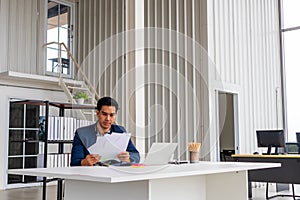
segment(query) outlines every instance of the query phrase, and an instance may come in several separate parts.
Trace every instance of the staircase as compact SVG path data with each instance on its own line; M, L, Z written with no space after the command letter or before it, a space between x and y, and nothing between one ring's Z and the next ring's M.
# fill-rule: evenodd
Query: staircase
M72 97L78 92L84 92L88 95L89 99L83 104L94 105L95 105L96 108L97 101L100 97L98 93L96 91L94 87L89 80L70 51L64 43L52 42L46 44L43 46L47 46L53 44L57 44L59 47L59 67L58 71L59 76L59 80L58 85L62 88L68 99L70 103L74 104L78 104L76 100ZM77 76L74 77L81 77L80 79L73 83L66 82L64 78L63 79L62 68L62 61L61 52L63 48L67 53L69 57L71 62L76 66L77 72ZM79 111L80 118L94 121L94 111L81 110L77 110Z

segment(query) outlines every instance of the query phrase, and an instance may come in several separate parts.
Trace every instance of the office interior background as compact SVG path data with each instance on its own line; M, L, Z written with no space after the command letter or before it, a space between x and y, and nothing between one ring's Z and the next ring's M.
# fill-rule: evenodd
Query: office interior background
M32 108L24 106L22 116L15 116L11 102L16 99L47 100L54 102L66 102L71 101L61 82L75 86L83 82L89 81L89 89L94 96L113 96L121 106L117 119L118 123L125 126L132 134L137 147L142 154L146 153L153 142L175 142L179 144L175 157L184 161L188 157L187 146L189 142L197 141L202 143L200 160L220 161L220 152L224 149L233 149L237 153L253 153L257 148L255 131L265 129L286 129L286 140L294 141L299 113L298 97L299 93L293 86L297 86L297 58L299 19L296 8L300 6L297 0L241 0L237 1L209 0L146 0L140 1L126 0L0 0L0 43L2 47L0 51L0 110L1 144L0 189L25 186L22 181L10 182L6 172L10 167L14 157L18 157L21 168L26 168L30 159L39 155L14 155L9 149L14 143L10 140L18 130L22 137L26 137L27 126L26 120L33 120L45 113L44 107ZM14 118L25 122L19 127L13 127ZM80 117L82 113L71 110L66 115ZM62 67L59 69L59 57L63 58ZM51 115L57 115L57 110L51 109ZM22 152L27 150L24 144ZM66 48L58 43L65 43ZM93 120L92 116L86 117Z

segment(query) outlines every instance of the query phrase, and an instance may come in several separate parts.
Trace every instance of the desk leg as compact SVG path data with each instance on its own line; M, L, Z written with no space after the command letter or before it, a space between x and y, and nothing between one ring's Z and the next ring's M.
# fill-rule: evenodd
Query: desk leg
M64 179L65 187L64 200L96 200L101 199L106 200L104 199L111 200L135 200L133 199L142 200L148 200L148 181L135 181L119 183L103 183L95 181L86 181L70 180Z
M65 196L64 200L83 200L87 198L90 199L107 199L136 200L134 199L143 200L167 200L165 199L180 200L184 199L193 200L206 200L205 181L205 176L187 176L189 177L167 178L150 180L140 181L134 181L119 183L103 183L99 182L85 181L65 180Z
M248 200L248 184L247 171L240 171L238 172L232 172L207 175L206 180L206 187L207 200L229 199L232 200Z
M201 175L195 176L177 177L173 178L169 178L149 180L149 200L164 200L168 199L177 200L184 200L182 199L191 200L206 200L206 188L205 184L206 180L205 175L199 176Z
M240 172L236 172L220 173L208 175L204 175L181 177L173 178L155 179L149 181L149 200L166 200L164 199L180 200L184 199L191 200L220 200L224 199L237 200L248 200L247 196L248 194L248 186L247 171L242 171Z
M59 179L57 185L57 200L63 200L63 180L61 179Z
M131 200L135 199L142 200L163 200L167 199L178 200L186 199L191 200L216 200L220 199L241 200L247 200L247 194L248 190L247 183L247 171L242 171L240 172L236 172L220 173L208 175L202 175L168 178L164 178L140 181L133 181L118 183L105 183L93 181L65 180L65 196L64 200L83 200L87 198L90 199L114 199Z
M252 182L250 181L248 181L248 198L250 198L251 200L252 196Z

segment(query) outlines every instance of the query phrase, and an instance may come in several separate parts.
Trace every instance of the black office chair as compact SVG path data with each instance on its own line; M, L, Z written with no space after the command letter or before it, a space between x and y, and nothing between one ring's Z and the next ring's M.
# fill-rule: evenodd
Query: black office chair
M235 154L235 150L231 150L230 148L230 150L226 150L224 149L221 153L221 161L228 161L232 162L235 160L230 156L234 154Z
M300 143L300 132L296 132L296 134L297 142Z

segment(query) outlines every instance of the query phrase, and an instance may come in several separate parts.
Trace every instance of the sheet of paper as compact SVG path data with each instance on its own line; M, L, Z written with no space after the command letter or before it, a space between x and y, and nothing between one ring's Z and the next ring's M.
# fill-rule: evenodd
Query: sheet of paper
M97 137L97 140L95 144L88 148L88 151L92 154L99 154L101 157L101 161L107 160L110 159L114 159L118 160L117 157L118 154L123 151L127 151L126 150L130 137L130 133L125 133L121 134L112 132L114 133L108 134L106 134L102 137Z

